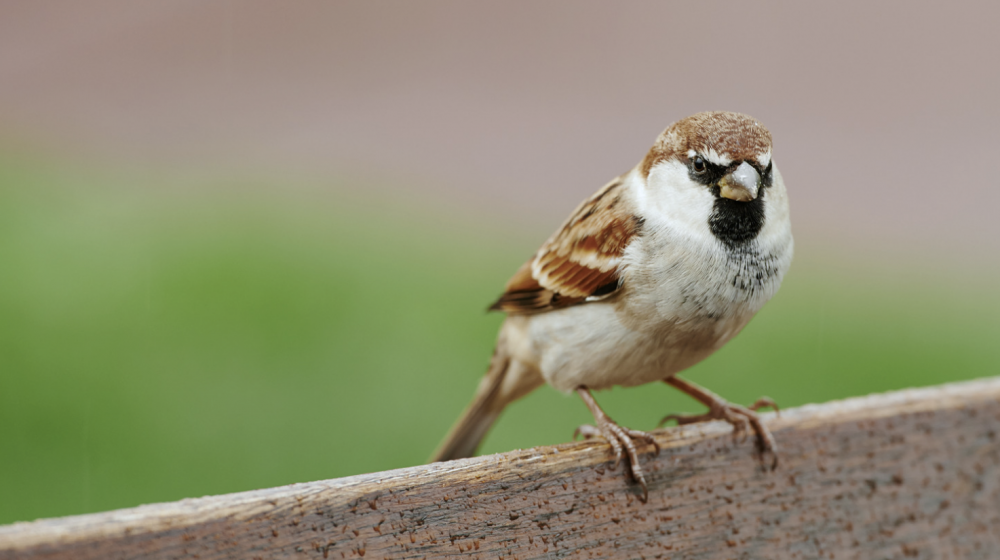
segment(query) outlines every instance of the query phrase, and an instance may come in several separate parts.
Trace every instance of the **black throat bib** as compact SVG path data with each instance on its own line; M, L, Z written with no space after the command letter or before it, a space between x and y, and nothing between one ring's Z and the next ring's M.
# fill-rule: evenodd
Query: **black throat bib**
M755 239L763 227L765 220L765 198L766 188L760 188L758 198L748 202L742 202L719 197L719 187L713 187L712 191L716 198L709 220L710 232L729 248L739 248Z

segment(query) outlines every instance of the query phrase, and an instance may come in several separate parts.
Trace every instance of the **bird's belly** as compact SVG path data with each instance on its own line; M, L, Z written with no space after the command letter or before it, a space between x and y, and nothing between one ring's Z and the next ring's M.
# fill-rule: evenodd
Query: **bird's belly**
M660 325L656 328L635 329L628 327L613 303L599 302L529 317L526 325L532 360L546 381L558 390L569 392L580 386L598 390L615 386L634 386L664 379L704 359L736 334L744 324L722 324L718 321L674 322Z

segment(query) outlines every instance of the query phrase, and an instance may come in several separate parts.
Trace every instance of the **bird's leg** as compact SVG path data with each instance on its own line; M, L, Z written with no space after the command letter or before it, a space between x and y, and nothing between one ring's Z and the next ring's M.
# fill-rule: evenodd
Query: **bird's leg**
M633 439L641 439L654 446L655 452L659 454L660 448L653 436L647 433L622 427L613 421L598 405L588 389L584 386L580 386L576 390L593 415L596 426L588 425L580 426L574 433L574 438L578 435L582 435L585 439L597 436L603 437L611 445L615 458L614 469L621 462L623 451L627 454L632 475L642 488L643 492L643 503L648 499L648 490L646 481L638 460L638 452Z
M748 407L730 403L706 389L675 376L663 380L669 385L676 388L697 400L709 408L709 412L698 415L680 415L672 414L662 418L660 426L671 420L676 420L678 425L682 425L711 420L725 420L734 426L734 437L745 436L751 427L756 435L756 445L763 462L767 465L766 455L771 455L770 467L773 471L777 467L778 459L776 442L769 429L764 425L756 411L764 406L779 410L775 402L769 398L763 397Z

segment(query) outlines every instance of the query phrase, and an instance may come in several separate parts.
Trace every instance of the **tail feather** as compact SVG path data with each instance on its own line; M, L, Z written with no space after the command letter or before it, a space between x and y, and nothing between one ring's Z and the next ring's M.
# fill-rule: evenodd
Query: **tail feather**
M473 456L482 440L507 403L501 399L501 389L510 364L510 359L498 344L488 372L482 381L472 402L452 428L432 456L430 462L444 461Z

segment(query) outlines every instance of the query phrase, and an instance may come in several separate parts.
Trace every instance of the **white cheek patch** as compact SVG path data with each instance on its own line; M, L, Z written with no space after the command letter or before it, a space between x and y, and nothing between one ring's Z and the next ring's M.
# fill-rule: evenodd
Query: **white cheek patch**
M637 198L642 210L642 214L652 226L661 226L685 232L692 235L712 237L707 223L714 206L714 197L707 187L690 179L688 169L678 161L672 160L659 163L651 169L645 184L639 190L644 192Z

